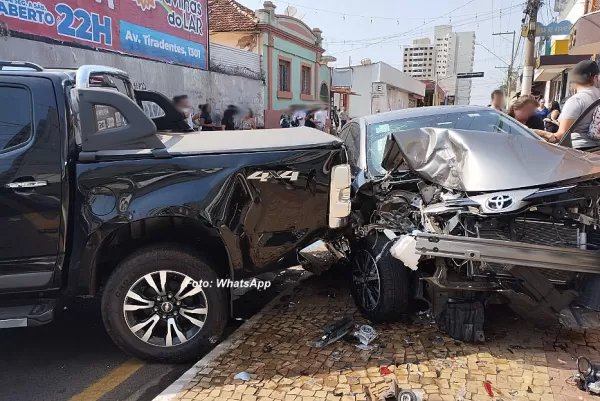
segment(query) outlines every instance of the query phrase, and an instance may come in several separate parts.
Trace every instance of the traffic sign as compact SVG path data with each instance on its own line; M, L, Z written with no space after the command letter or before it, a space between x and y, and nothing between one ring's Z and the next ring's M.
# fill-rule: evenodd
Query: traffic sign
M458 73L456 77L457 77L457 79L475 78L479 78L484 77L484 72L471 72L469 73Z

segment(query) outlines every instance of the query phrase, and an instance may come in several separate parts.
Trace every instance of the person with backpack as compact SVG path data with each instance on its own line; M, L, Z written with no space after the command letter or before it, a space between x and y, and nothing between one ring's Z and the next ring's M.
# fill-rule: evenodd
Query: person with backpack
M596 62L589 60L585 60L578 63L569 74L570 80L575 86L576 93L567 100L562 108L559 118L559 126L556 133L547 133L541 136L549 142L554 143L560 142L564 135L572 128L571 132L572 147L577 149L584 150L594 148L600 146L600 125L591 123L595 120L596 111L588 113L583 118L579 119L592 104L600 98L600 88L598 88L598 77L600 70Z

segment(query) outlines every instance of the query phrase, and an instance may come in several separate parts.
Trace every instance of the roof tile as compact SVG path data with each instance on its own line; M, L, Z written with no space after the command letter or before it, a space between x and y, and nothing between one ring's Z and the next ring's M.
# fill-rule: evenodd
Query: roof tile
M253 11L234 0L208 0L209 20L209 28L211 32L251 31L256 30L257 20Z

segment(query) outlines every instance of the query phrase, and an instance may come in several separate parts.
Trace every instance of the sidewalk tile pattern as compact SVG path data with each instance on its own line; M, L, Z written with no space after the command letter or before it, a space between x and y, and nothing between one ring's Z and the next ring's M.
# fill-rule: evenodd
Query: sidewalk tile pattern
M543 401L599 400L577 389L571 381L576 372L575 361L578 355L585 355L593 361L600 361L600 331L568 331L557 326L540 328L511 314L487 315L486 344L470 344L458 342L439 332L435 326L428 321L406 322L374 326L380 335L373 342L375 350L363 351L348 342L340 341L321 349L307 347L306 342L320 334L321 327L334 320L351 314L360 325L369 323L357 312L347 289L332 289L331 284L314 276L297 287L292 295L284 297L261 317L257 325L230 346L228 350L202 370L177 396L175 400L227 401L366 401L366 390L376 397L389 388L389 382L393 376L401 388L416 391L427 401L482 400L520 400ZM233 378L237 372L250 372L252 379L245 382ZM484 386L485 381L490 382L494 396L488 395ZM384 376L380 373L380 366L387 366L392 373Z

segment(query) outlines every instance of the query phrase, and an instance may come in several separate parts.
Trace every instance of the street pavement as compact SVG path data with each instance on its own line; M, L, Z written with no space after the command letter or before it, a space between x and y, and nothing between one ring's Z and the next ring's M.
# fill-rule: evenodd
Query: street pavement
M153 364L133 359L118 348L105 332L101 317L98 299L83 299L77 301L73 308L64 311L52 324L34 328L0 330L0 400L21 401L41 400L47 401L149 401L174 381L193 364ZM277 294L303 273L296 270L289 270L276 278L273 286L268 291L250 291L233 303L238 316L250 318ZM225 335L232 333L243 321L232 320Z
M303 282L289 295L284 295L266 308L251 328L241 327L239 334L220 354L205 363L198 361L196 376L173 396L172 401L202 400L207 401L366 401L368 392L378 401L393 377L401 388L418 392L427 401L482 400L518 400L557 401L598 399L576 389L572 379L576 372L575 359L582 354L594 361L600 361L600 331L577 332L559 329L556 325L542 328L513 314L504 307L487 313L486 342L481 344L467 344L456 341L439 332L436 325L426 319L408 319L403 322L374 326L379 335L372 343L373 349L364 351L343 339L323 348L310 348L306 343L320 335L323 326L344 316L352 316L357 324L367 323L358 313L342 280L311 277ZM233 378L239 372L247 372L252 376L248 382Z

